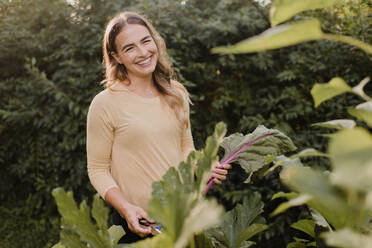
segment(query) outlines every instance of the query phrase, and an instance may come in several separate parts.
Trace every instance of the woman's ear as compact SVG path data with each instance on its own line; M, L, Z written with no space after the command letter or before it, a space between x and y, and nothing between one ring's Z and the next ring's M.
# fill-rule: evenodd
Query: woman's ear
M118 64L122 64L120 60L120 57L114 52L112 52L110 53L113 58L115 59Z

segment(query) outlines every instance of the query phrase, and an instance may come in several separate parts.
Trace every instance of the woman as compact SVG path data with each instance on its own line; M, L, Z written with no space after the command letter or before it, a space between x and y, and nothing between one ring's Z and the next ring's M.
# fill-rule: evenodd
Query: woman
M149 22L143 17L133 12L124 12L116 16L108 23L103 41L104 66L106 70L105 89L94 98L90 106L87 119L87 144L88 174L92 184L98 192L116 211L114 215L114 224L121 224L127 233L119 243L132 243L147 236L152 232L151 227L138 224L140 219L149 220L146 214L147 205L151 197L151 183L161 178L170 167L178 165L194 148L191 132L189 117L189 97L185 88L179 83L172 79L174 74L166 55L166 50L164 41ZM226 179L227 170L231 165L227 165L224 169L214 169L212 176L217 184Z

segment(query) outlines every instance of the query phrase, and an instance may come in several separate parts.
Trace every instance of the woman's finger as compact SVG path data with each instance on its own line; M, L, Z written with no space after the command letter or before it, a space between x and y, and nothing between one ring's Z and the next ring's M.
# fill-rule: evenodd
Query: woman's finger
M224 169L218 169L216 168L212 170L212 173L223 175L227 175L228 173L228 171Z
M130 230L138 235L143 238L150 234L152 232L151 227L147 227L139 224L137 219L137 222L131 223L131 225L130 226L128 222L128 227Z
M223 165L223 168L226 169L231 169L232 167L232 165L230 164L227 164Z
M222 182L218 179L217 178L213 178L213 182L217 184L222 184Z
M226 176L224 175L213 173L212 172L212 177L217 178L215 179L226 180Z

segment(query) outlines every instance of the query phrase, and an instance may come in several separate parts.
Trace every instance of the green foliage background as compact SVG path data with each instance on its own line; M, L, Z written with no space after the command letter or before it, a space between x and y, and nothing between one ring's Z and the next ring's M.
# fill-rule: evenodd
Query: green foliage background
M325 150L326 140L318 135L325 130L309 126L313 123L345 117L345 103L356 106L360 101L357 97L348 95L340 96L315 110L309 91L315 82L327 82L336 75L342 77L352 86L371 74L372 58L359 50L343 44L326 41L316 41L278 50L245 55L211 55L210 49L219 45L231 44L262 32L269 27L268 8L253 1L233 0L172 0L128 0L81 0L71 6L63 0L0 0L0 202L0 247L49 247L58 240L59 220L51 190L59 186L73 191L79 200L93 195L94 191L87 178L85 151L85 125L87 109L91 100L103 88L98 84L103 78L101 43L105 24L115 13L125 10L133 10L147 15L166 41L169 53L180 81L188 88L194 103L191 114L192 127L196 148L201 148L207 135L213 132L214 125L221 120L228 124L228 133L252 131L258 124L281 130L289 136L300 149L312 147ZM295 19L305 18L309 15L315 15L324 21L323 30L352 36L368 43L372 43L372 23L370 14L371 4L367 1L357 1L349 12L342 12L340 8L324 11L309 11ZM270 213L279 202L269 200L274 193L284 188L275 172L246 186L240 183L245 180L237 168L230 175L229 182L220 187L215 187L212 193L229 209L243 200L245 191L259 191L265 204L265 213ZM282 247L291 240L291 231L288 225L308 213L298 210L292 210L270 220L270 229L259 237L261 247ZM306 162L327 167L327 163L319 158ZM370 84L365 90L371 92Z

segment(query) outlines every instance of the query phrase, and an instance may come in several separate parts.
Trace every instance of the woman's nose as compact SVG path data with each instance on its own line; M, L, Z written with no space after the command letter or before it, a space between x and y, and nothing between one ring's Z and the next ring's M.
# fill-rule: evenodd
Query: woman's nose
M145 47L143 46L138 46L137 48L137 52L138 56L143 56L147 55L147 51Z

